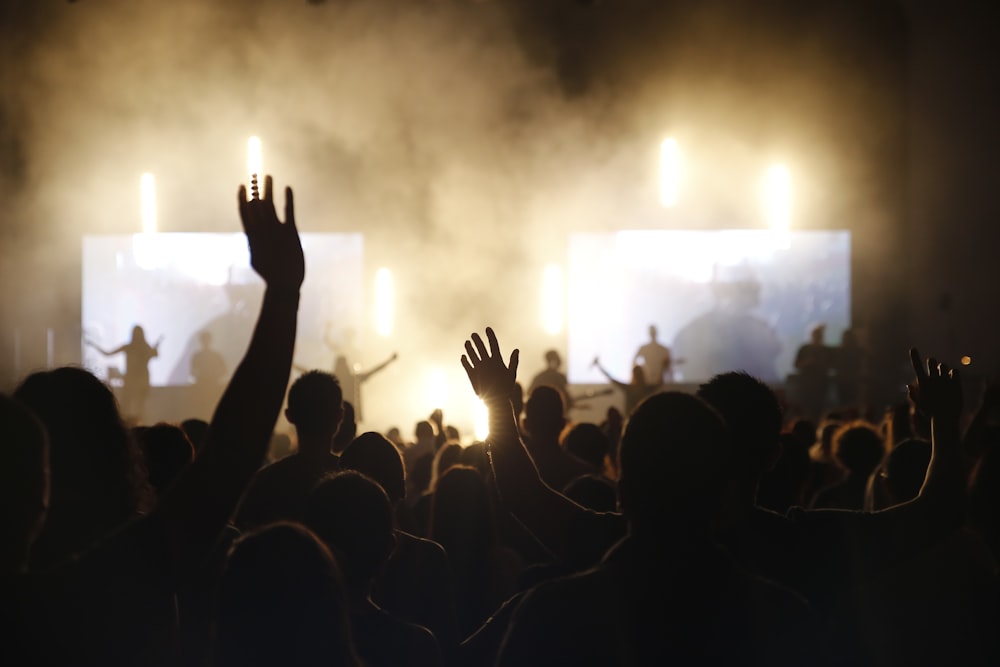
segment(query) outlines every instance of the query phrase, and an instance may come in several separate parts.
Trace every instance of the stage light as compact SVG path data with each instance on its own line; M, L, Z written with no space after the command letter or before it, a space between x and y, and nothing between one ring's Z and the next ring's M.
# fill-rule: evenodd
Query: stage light
M394 289L392 275L388 268L382 267L376 272L375 281L375 322L376 332L383 337L389 337L393 331L394 319Z
M764 194L764 203L766 216L773 231L786 232L790 229L791 217L791 200L792 196L790 175L788 169L783 165L778 164L771 166L766 175Z
M972 363L972 359L970 356L966 355L966 356L961 357L960 361L963 366L970 366Z
M474 435L477 440L482 441L486 439L489 434L489 415L488 410L485 404L482 400L477 398L474 407Z
M150 234L157 232L157 222L155 188L155 183L153 174L149 173L143 173L140 181L141 199L141 213L143 233Z
M677 204L680 175L680 154L676 140L672 138L666 138L661 145L660 176L660 190L661 202L664 207L672 207Z
M247 142L247 167L251 185L262 173L262 153L261 140L256 136L250 136Z
M558 334L562 331L564 310L563 281L563 276L561 268L555 265L548 265L543 272L541 294L541 315L542 325L547 334L554 335Z

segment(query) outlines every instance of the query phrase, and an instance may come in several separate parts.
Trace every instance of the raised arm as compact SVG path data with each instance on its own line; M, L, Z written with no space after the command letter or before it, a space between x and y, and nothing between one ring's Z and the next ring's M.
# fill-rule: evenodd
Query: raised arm
M486 405L489 415L489 434L486 440L487 451L498 491L505 508L533 534L535 538L560 559L568 558L569 531L578 515L589 512L545 484L540 477L533 461L520 439L510 398L516 381L519 352L516 348L511 354L509 363L504 362L496 336L491 328L486 328L489 350L479 334L473 333L465 343L466 354L460 357L473 389Z
M932 455L921 491L913 500L870 514L834 511L817 511L832 521L847 521L854 525L845 527L864 541L868 560L876 566L902 558L943 538L959 527L964 519L965 476L959 431L959 420L962 409L962 388L957 372L932 357L922 362L917 349L910 349L910 357L916 378L908 387L908 394L915 407L931 419Z
M599 361L599 357L595 357L592 363L593 366L597 368L600 373L605 376L606 379L614 385L618 387L623 387L627 385L612 376L608 372Z
M286 187L285 222L278 220L272 197L272 180L270 176L265 179L264 198L247 200L245 186L239 189L238 208L249 245L252 266L266 284L261 310L246 353L233 374L212 418L205 447L188 469L171 488L156 511L165 525L175 576L181 577L204 558L233 513L252 476L263 462L273 428L282 405L291 367L296 331L300 287L304 277L304 258L295 222L292 190Z
M394 352L390 357L380 364L369 370L356 376L358 381L362 382L367 380L377 373L381 371L398 358L398 354Z

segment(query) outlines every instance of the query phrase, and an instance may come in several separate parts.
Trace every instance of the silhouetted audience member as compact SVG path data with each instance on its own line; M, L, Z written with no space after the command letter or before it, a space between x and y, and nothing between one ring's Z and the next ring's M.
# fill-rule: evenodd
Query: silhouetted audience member
M196 454L200 452L205 442L209 427L208 422L197 418L191 418L183 421L180 425L195 449Z
M526 445L542 479L554 489L561 490L570 482L580 476L599 472L600 468L576 457L560 445L560 436L566 424L565 413L565 404L562 395L552 387L540 386L531 393L525 406L523 425Z
M38 413L50 432L53 501L59 497L61 517L52 536L49 570L36 570L34 601L24 611L42 607L44 641L32 643L33 655L20 657L19 663L102 665L172 665L178 663L176 594L202 569L264 455L288 379L296 330L299 290L305 273L302 250L294 220L291 190L286 190L286 222L278 220L271 195L272 180L266 177L263 198L247 200L245 187L239 191L239 210L250 248L251 263L266 285L259 316L245 354L217 406L202 453L175 479L153 509L108 534L104 532L134 513L133 468L128 437L110 390L84 370L69 368L33 375L23 382L18 391L38 405ZM65 522L75 511L81 526L67 526ZM57 448L61 467L70 465L55 477ZM76 556L53 568L63 554Z
M610 550L600 566L588 572L538 586L523 599L513 614L497 665L595 665L627 664L708 664L805 665L814 634L805 602L788 591L741 570L715 542L714 527L723 513L726 481L716 473L732 456L732 444L721 418L697 397L668 391L647 399L634 412L627 423L620 450L621 477L619 483L622 510L628 522L628 536Z
M356 471L345 471L325 477L310 494L304 517L305 522L338 556L347 585L354 639L360 656L368 667L390 667L406 665L442 665L441 651L434 636L428 629L397 618L375 604L371 598L374 579L389 558L396 545L392 507L387 495L378 483Z
M262 527L243 536L234 544L221 580L215 630L214 665L221 667L241 667L285 665L300 667L340 666L363 667L354 644L347 593L337 562L327 547L311 532L298 524L279 522Z
M59 565L97 542L150 506L152 498L141 453L122 421L114 395L106 385L86 370L73 367L62 367L29 375L15 391L14 397L34 412L45 426L50 441L50 504L45 524L33 547L31 570L43 570Z
M44 426L27 408L8 396L0 393L0 505L0 579L5 583L15 576L27 572L30 551L45 522L49 499L49 445Z
M458 640L454 604L454 586L446 553L439 544L408 532L399 517L408 515L408 508L405 502L405 481L401 455L393 444L377 433L367 432L357 437L341 454L341 467L345 470L354 470L368 476L381 485L386 492L393 507L396 520L395 526L396 548L375 580L372 593L373 601L388 612L403 619L426 627L434 633L445 656L450 656Z
M774 466L761 477L757 495L757 504L761 507L784 515L792 507L805 505L803 490L809 473L810 465L808 446L803 444L799 438L790 433L783 433L779 438L781 452Z
M843 425L833 437L833 456L846 474L840 482L818 492L810 505L814 508L822 508L860 510L864 509L868 478L881 462L885 454L883 441L875 427L865 422L856 421Z
M142 426L132 429L143 455L150 485L159 497L167 488L194 459L194 447L181 427L163 422L150 426Z
M407 499L411 504L416 503L420 497L429 487L431 480L432 461L437 449L437 441L436 434L433 424L428 420L421 420L416 424L414 432L415 441L406 445L403 453L407 484Z
M459 463L463 449L458 443L444 444L432 457L430 480L427 488L412 506L411 514L418 535L425 537L429 534L428 529L430 518L430 509L437 482L441 475L450 467Z
M605 469L605 463L609 450L608 438L596 424L583 422L574 424L564 431L561 436L561 444L569 453L592 466L597 470L601 471Z
M459 636L464 637L476 630L516 589L517 578L524 565L518 556L500 541L493 507L484 480L476 469L468 466L456 465L446 470L438 481L433 494L428 537L445 547L455 577L457 612Z
M261 470L255 477L241 505L235 522L244 531L277 520L299 520L309 492L323 475L339 469L339 459L332 453L333 439L342 419L342 397L339 383L333 375L319 370L303 374L294 382L288 392L288 405L284 415L295 428L298 438L298 453L275 462Z

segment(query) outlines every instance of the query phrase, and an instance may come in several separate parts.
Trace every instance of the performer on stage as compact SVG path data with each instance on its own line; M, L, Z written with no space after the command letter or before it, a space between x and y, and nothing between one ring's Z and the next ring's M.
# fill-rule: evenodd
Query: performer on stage
M141 424L145 405L150 389L149 370L148 365L150 360L158 356L158 349L163 340L162 336L155 344L151 345L147 342L143 326L134 325L131 340L111 350L105 350L88 339L85 343L107 357L121 353L125 353L125 369L123 375L123 387L121 395L122 412L127 418L135 420L136 424Z
M666 381L670 383L673 379L673 363L670 349L660 343L657 339L658 328L652 324L648 328L650 340L639 348L633 360L633 365L639 366L642 370L647 384L658 384Z

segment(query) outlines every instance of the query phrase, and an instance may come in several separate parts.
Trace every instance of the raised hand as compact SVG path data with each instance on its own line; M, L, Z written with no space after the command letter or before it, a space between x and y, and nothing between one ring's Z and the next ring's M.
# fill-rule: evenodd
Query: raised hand
M263 198L247 199L247 187L241 184L238 194L238 207L243 227L248 239L252 266L269 287L285 288L298 290L304 278L304 257L294 217L294 202L291 188L285 188L285 223L278 219L273 200L273 182L271 176L265 176Z
M509 362L505 364L495 333L488 327L485 332L489 343L489 351L480 334L474 333L465 343L466 354L461 356L461 362L477 395L484 400L491 398L502 398L506 400L511 396L516 379L519 356L519 349L512 350Z
M919 411L934 419L958 419L962 409L962 391L958 372L932 357L923 362L916 348L911 348L909 352L911 362L915 375L915 380L907 386L909 399Z

